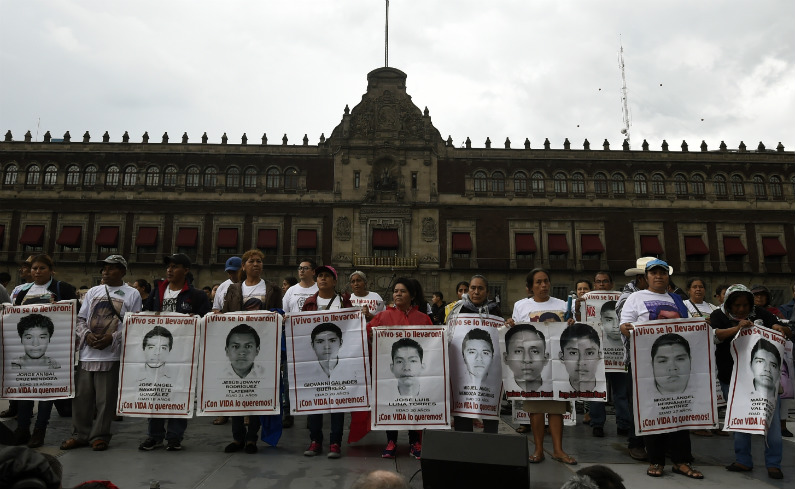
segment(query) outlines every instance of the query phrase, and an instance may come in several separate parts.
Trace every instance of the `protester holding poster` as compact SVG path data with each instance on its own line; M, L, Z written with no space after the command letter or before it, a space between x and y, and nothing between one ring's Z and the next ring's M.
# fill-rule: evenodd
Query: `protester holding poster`
M350 300L354 307L361 307L366 322L369 321L378 313L385 309L384 301L378 293L367 290L367 278L364 272L357 270L352 273L349 277L349 283L352 293Z
M422 294L417 288L414 280L401 277L395 281L393 289L393 305L375 316L367 325L368 337L372 345L375 340L372 328L382 326L396 326L403 325L420 326L424 325L432 326L432 321L426 312L419 310L418 303L423 301L417 298ZM397 450L397 438L398 432L394 430L387 430L387 444L382 454L382 458L395 458ZM418 459L421 457L421 430L409 430L408 434L411 455ZM396 353L403 354L407 357L415 357L422 363L422 356L419 350L408 345L398 349L392 354L391 363L394 369L394 359ZM409 371L397 375L403 378L403 384L411 382ZM441 390L446 393L446 384ZM402 358L398 365L402 363L403 355L397 355ZM374 356L373 361L378 361ZM373 419L374 424L378 419Z
M718 343L716 350L716 360L719 378L724 396L727 400L727 421L731 421L728 415L734 401L728 394L734 368L731 347L732 340L742 331L754 328L757 321L763 326L771 329L787 337L792 337L792 332L790 328L781 324L775 316L762 308L754 305L753 295L748 288L740 284L734 284L726 290L725 299L720 309L713 312L711 316L711 325L715 330L715 336ZM765 447L765 462L770 478L782 479L781 462L783 450L780 423L771 423L767 432ZM749 433L735 432L734 440L736 460L726 468L735 472L744 472L752 470L753 464L751 453L751 437ZM776 402L772 419L779 419L780 402ZM728 429L730 423L726 422L725 429ZM746 384L745 389L751 390Z

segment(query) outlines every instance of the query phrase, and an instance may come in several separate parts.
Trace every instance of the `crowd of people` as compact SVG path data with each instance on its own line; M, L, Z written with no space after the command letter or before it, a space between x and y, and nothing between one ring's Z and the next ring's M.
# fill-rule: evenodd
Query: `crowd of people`
M0 286L0 299L18 305L78 299L82 302L77 317L77 347L79 352L75 398L70 401L41 401L33 424L33 401L15 401L0 416L18 418L12 443L35 448L43 445L52 408L72 418L72 436L60 444L62 450L90 447L97 452L108 449L112 435L111 422L117 417L116 406L124 313L144 311L168 311L203 316L209 313L263 310L290 312L360 308L365 318L370 342L374 326L446 324L460 314L475 313L503 317L498 298L489 298L488 278L478 274L456 285L457 300L446 303L442 291L433 291L430 305L419 281L408 277L392 280L388 301L369 289L366 273L356 270L341 281L336 268L305 259L298 264L297 277L284 277L280 285L263 279L263 254L255 249L226 261L227 281L198 290L192 282L191 260L181 253L164 257L165 277L149 283L145 278L124 282L129 267L124 257L114 254L98 262L103 278L99 286L80 290L55 278L53 260L46 254L33 255L20 265L21 284L8 293ZM613 323L627 345L635 324L658 317L649 304L669 304L667 317L701 317L707 321L715 331L717 376L726 397L733 364L729 343L742 330L759 322L791 339L793 333L787 321L795 319L795 285L792 300L778 308L770 305L771 293L765 286L721 285L715 287L714 305L707 300L707 283L701 278L689 278L683 291L671 282L672 269L663 260L644 256L623 274L630 281L622 288L619 300L602 311L606 332ZM589 291L615 291L612 274L604 270L574 283L575 293L566 301L553 297L549 272L536 268L526 275L526 297L514 303L512 315L507 319L505 362L509 368L530 369L533 342L543 343L543 335L532 323L579 324L582 296ZM627 372L606 372L616 420L616 435L628 437L628 451L631 458L649 461L648 476L661 477L667 457L671 459L673 472L698 480L704 477L694 466L690 435L715 436L725 433L715 430L680 430L663 434L636 436L632 413L632 366L627 355ZM518 432L531 432L535 446L529 463L544 462L544 435L552 437L552 459L572 466L578 462L563 449L563 416L571 408L567 401L532 400L522 403L531 423L518 427ZM138 448L146 452L163 447L169 451L180 451L188 423L186 419L149 418L146 436ZM792 436L786 426L788 406L779 399L765 445L765 465L770 478L781 479L782 436ZM232 416L232 441L224 451L256 453L260 424L258 416ZM750 434L734 433L735 460L726 469L744 473L753 469ZM309 445L303 455L313 457L323 453L323 415L308 415ZM36 358L36 344L49 341L52 331L43 324L19 329L21 339L31 342L31 361L48 362L43 354ZM587 402L585 419L596 438L605 436L606 411L604 402ZM339 458L342 454L343 413L331 414L328 458ZM454 416L454 430L471 431L476 427L495 434L499 421ZM397 453L397 431L387 431L383 458L394 458ZM409 453L417 459L421 458L422 432L410 430ZM288 395L282 393L283 428L293 427ZM290 381L282 364L283 391ZM229 419L223 416L213 420L213 424L226 424ZM366 422L355 414L353 423ZM166 338L151 343L164 346ZM7 273L0 275L1 280L11 280Z

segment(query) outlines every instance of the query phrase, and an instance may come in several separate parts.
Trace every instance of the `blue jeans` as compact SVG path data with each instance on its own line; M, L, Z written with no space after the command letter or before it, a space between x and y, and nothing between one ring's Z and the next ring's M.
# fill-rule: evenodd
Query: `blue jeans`
M20 400L18 402L17 427L24 430L29 430L33 414L34 401ZM53 407L54 401L38 401L38 410L34 429L46 429L51 413Z
M783 454L783 445L780 420L781 400L779 396L776 400L776 407L769 426L767 436L765 442L765 466L768 468L781 468L781 462ZM752 435L747 433L734 432L734 444L735 458L736 462L747 467L753 467L753 462L751 453ZM725 399L728 399L728 395L729 385L721 382L721 388Z
M627 386L630 382L628 374L624 372L607 372L605 376L611 387L613 402L615 408L616 424L619 429L630 429L633 425L627 395ZM595 427L603 427L606 420L606 411L604 402L588 402L591 419L590 426Z
M344 424L344 413L330 413L330 422L331 426L330 431L330 444L341 444L342 440ZM323 414L313 414L308 416L310 435L311 441L323 444L323 439Z
M187 427L187 418L148 418L148 428L147 432L148 436L161 443L164 438L167 440L174 440L178 442L181 442ZM166 431L166 422L168 422L168 431Z

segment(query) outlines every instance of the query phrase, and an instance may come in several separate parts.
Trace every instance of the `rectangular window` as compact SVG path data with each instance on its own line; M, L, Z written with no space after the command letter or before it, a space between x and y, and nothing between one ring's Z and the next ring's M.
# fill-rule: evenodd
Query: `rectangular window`
M459 259L468 259L470 258L473 247L470 233L466 232L454 232L451 237L452 245L452 257Z
M186 254L192 256L196 254L198 235L198 228L194 227L187 227L183 228L179 228L175 242L177 252Z
M143 226L139 228L136 238L135 243L138 254L153 254L157 252L157 247L158 227L145 227Z
M109 254L118 253L119 227L113 226L100 226L95 243L97 246L100 254Z
M216 243L219 255L233 255L237 253L238 249L238 228L220 228L218 232L217 241Z
M356 189L360 188L360 171L355 171L354 174L354 188Z
M411 175L411 188L412 190L416 190L418 185L418 172L412 172Z
M533 261L537 248L533 233L516 233L514 237L515 241L516 260Z
M61 245L61 252L70 252L79 251L81 242L82 228L81 226L64 226L55 244Z
M298 229L296 236L296 245L297 253L302 256L315 256L317 253L317 231L310 229Z
M266 257L265 263L275 263L275 258L278 252L278 229L259 229L257 237L257 247Z
M384 257L392 257L397 254L399 247L399 238L397 229L374 229L372 236L373 256Z

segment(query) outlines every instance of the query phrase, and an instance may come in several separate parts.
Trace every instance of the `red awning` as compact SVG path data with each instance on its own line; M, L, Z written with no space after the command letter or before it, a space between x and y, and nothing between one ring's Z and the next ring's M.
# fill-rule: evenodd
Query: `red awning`
M724 254L727 256L732 256L747 255L748 253L740 238L741 237L727 237L729 236L723 238L724 244Z
M372 244L374 249L397 249L399 246L398 230L394 229L373 229Z
M266 249L278 249L278 229L261 229L258 231L257 248Z
M551 254L561 254L569 252L569 248L565 234L548 234L548 252Z
M194 228L179 228L176 239L175 243L176 247L192 248L196 247L198 236L198 228Z
M95 242L97 246L109 247L116 247L118 243L119 228L114 226L101 226Z
M45 226L41 225L27 225L20 238L19 243L23 245L38 246L43 246L43 238Z
M157 245L158 227L140 227L136 239L136 246L141 247L153 247Z
M515 239L516 253L528 254L529 253L534 253L538 250L534 239L534 235L530 233L515 233Z
M654 235L640 235L641 255L644 256L651 256L662 255L664 252L659 240L658 236Z
M458 232L460 233L452 233L452 251L455 253L470 253L472 250L472 243L470 233L466 232L467 233Z
M582 234L581 237L581 244L582 250L580 251L584 254L589 254L604 253L604 247L599 236L595 234Z
M685 252L686 256L701 256L709 254L709 250L703 240L700 236L685 236L684 239Z
M221 228L218 233L217 242L217 248L236 248L238 240L238 228Z
M316 230L298 229L296 235L297 249L317 249L317 234Z
M784 256L788 253L781 243L778 237L762 237L762 244L764 256ZM1 240L1 234L0 237Z
M64 226L61 231L60 235L56 241L56 244L71 247L77 247L80 245L82 230L82 226Z

